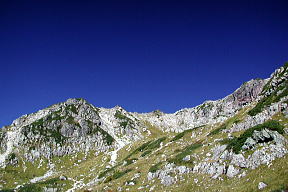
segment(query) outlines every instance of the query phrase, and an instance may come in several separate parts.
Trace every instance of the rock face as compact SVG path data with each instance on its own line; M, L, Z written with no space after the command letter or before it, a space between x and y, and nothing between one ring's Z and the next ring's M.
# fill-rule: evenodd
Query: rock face
M177 177L172 177L171 175L176 173L180 175L186 174L192 171L191 169L185 166L176 166L173 164L171 164L169 163L161 169L160 169L155 172L154 173L150 172L147 174L147 178L149 181L155 179L159 179L162 185L168 186L174 184L178 180Z
M273 140L276 144L279 144L284 145L286 142L285 138L276 131L272 131L267 129L265 129L261 131L257 131L255 130L252 136L252 138L250 137L247 139L242 147L242 149L250 149L254 147L257 143L261 143L268 142Z
M228 118L233 116L238 110L256 100L260 93L267 80L257 79L245 83L238 89L233 93L222 99L215 101L207 101L200 105L196 107L183 109L172 114L166 114L156 111L152 113L142 114L138 114L139 119L148 120L151 124L161 128L165 131L169 131L178 132L196 127L207 124L212 124L222 122Z
M228 165L230 166L228 167L226 175L229 177L233 177L239 173L239 170L232 165Z
M282 112L285 117L288 112L288 106L287 102L288 96L288 65L286 64L278 69L273 73L271 74L270 78L266 80L266 85L262 88L261 92L256 100L258 102L255 107L254 110L250 111L249 115L244 118L242 122L233 125L228 132L234 132L244 130L256 125L262 123L267 120L272 116L280 112Z
M101 151L106 151L119 145L119 143L129 143L142 137L139 130L141 125L137 124L137 119L132 116L128 116L123 109L118 107L110 109L100 109L93 106L82 99L68 99L66 102L54 105L46 109L42 110L30 115L25 115L14 121L10 127L6 131L2 133L1 146L1 151L5 151L0 156L0 162L1 166L5 166L4 162L8 155L14 151L23 155L26 160L31 161L41 157L50 158L54 156L61 156L78 152ZM120 135L123 138L119 139Z

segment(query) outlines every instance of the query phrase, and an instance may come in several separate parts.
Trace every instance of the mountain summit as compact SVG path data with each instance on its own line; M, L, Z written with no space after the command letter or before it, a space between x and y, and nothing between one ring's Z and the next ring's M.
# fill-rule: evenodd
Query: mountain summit
M222 99L214 101L207 101L196 107L182 109L169 115L158 110L148 113L131 113L119 106L109 109L96 107L82 99L69 99L64 102L56 104L32 114L22 116L0 130L0 191L42 191L46 192L67 191L194 191L283 191L288 189L288 155L288 62L278 69L267 79L256 79L246 82L231 94Z

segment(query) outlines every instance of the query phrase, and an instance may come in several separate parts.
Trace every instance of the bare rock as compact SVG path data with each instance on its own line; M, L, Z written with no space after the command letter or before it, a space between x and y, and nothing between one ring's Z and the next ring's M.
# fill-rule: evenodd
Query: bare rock
M266 186L268 185L263 182L259 182L258 187L259 190L261 190L265 188L266 187L268 187Z
M227 171L226 175L229 177L233 177L237 175L239 173L239 169L235 168L233 165L229 165Z

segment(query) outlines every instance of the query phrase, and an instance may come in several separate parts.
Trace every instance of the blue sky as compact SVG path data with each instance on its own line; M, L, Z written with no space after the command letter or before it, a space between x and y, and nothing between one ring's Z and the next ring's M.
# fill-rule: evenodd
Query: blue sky
M195 106L206 100L221 98L231 93L244 82L254 78L266 78L277 68L288 60L288 2L284 0L259 1L247 0L227 0L211 1L207 0L175 1L134 1L90 1L84 0L78 1L28 0L24 1L2 0L0 4L0 126L9 124L21 115L37 111L52 104L64 101L69 98L84 98L97 107L111 107L119 105L130 111L147 112L157 109L167 112L173 112L182 108Z

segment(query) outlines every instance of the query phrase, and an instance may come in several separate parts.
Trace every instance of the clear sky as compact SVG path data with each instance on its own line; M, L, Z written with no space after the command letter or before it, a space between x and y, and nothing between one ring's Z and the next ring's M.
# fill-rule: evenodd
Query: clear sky
M84 98L97 107L112 107L118 104L129 111L148 112L157 109L167 112L174 112L182 108L195 106L206 100L219 99L231 93L244 82L254 78L266 78L277 68L288 60L288 0L282 0L224 0L156 1L141 0L123 1L61 0L44 0L26 1L0 0L0 127L9 124L21 115L37 111L52 104L64 101L69 98Z

